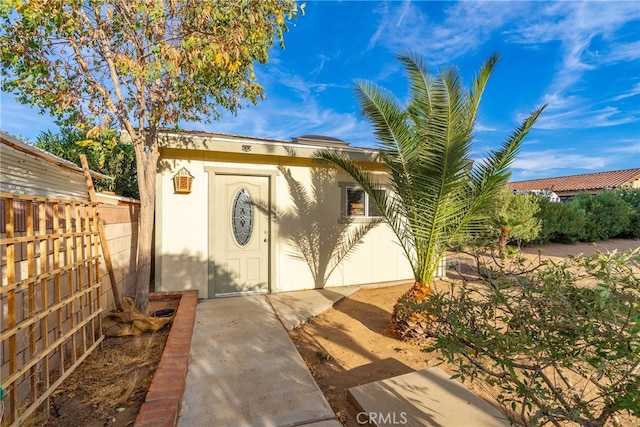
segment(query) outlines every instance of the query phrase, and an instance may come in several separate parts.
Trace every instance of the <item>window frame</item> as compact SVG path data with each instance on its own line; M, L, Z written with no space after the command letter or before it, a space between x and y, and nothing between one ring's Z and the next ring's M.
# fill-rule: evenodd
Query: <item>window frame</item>
M341 211L340 216L342 220L353 221L358 221L377 220L384 217L381 215L371 215L370 211L371 207L371 201L368 193L360 186L354 182L339 182L339 185L341 193ZM363 215L349 215L349 211L348 201L349 203L348 192L351 190L359 190L363 192L364 198L364 211ZM377 189L386 193L390 190L381 187Z

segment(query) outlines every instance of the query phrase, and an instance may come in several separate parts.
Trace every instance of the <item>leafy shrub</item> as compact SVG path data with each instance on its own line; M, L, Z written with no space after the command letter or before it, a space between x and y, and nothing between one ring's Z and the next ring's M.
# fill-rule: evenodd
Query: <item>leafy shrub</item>
M629 204L633 211L631 214L629 225L622 233L622 237L634 238L640 238L640 188L622 187L615 190L615 193L621 198Z
M586 212L585 230L580 240L590 242L608 239L620 235L628 228L633 211L630 205L624 200L613 190L604 190L595 195L591 195L587 193L579 193L569 204L575 205Z
M550 242L573 243L577 242L584 234L586 219L586 213L578 205L571 203L559 203L540 198L539 203L540 210L537 216L541 224L541 229L535 241L536 243L543 244Z
M99 137L89 138L85 130L63 125L58 133L42 132L37 138L34 145L57 156L81 166L80 154L85 154L91 170L104 174L113 178L105 180L95 180L95 188L100 191L112 191L119 195L134 198L139 198L134 147L130 145L118 143L119 136L113 128L107 129L105 133Z
M456 376L463 381L480 378L501 390L497 399L511 410L512 421L526 425L564 425L569 422L585 426L603 426L612 418L623 413L640 418L640 275L640 249L623 253L597 254L588 258L574 258L519 276L507 276L478 283L465 283L448 291L437 291L421 305L421 310L429 315L433 325L429 333L435 338L425 351L439 350L443 360L455 365Z
M540 209L539 204L539 199L536 195L530 194L515 194L506 188L501 192L496 205L498 209L493 218L492 225L494 229L494 233L504 240L504 245L509 242L517 242L519 246L520 244L534 241L540 232L541 227L539 218L536 216Z

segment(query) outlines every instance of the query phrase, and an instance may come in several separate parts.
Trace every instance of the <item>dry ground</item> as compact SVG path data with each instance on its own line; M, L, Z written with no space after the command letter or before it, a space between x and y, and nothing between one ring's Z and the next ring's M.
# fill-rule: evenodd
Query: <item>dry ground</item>
M394 304L398 297L408 289L408 285L371 289L362 289L337 304L290 334L293 340L330 404L342 422L347 426L357 426L357 410L347 399L347 388L395 376L433 366L437 363L436 355L421 352L421 344L404 342L392 337L388 330L390 315ZM581 253L589 255L599 250L624 250L640 247L640 240L615 239L595 244L584 244L568 245L556 244L527 248L524 252L535 258L540 252L542 257L548 257L557 260L568 255ZM491 390L480 385L468 383L464 385L497 407L493 399ZM448 367L441 365L442 370L452 373Z
M169 332L169 326L154 333L150 332L134 337L107 337L103 342L102 347L93 352L62 384L53 394L50 400L49 416L43 413L35 414L28 422L28 426L57 427L80 427L133 426L136 417L144 401L154 373L162 355ZM166 308L177 308L178 300L157 300L149 302L149 313Z
M421 352L419 343L402 342L391 336L387 330L391 310L398 297L408 288L408 285L361 290L340 302L302 327L291 332L291 336L333 409L346 426L357 426L355 407L346 401L346 390L350 387L399 375L432 366L436 363L435 356ZM30 426L93 427L116 426L132 426L145 397L163 350L170 329L166 328L154 334L149 333L136 337L105 339L102 349L90 356L55 392L51 400L50 416L33 417ZM556 244L530 248L525 251L537 257L539 248L544 256L560 257L581 252L587 255L597 250L616 249L622 250L639 247L640 240L610 240L596 244L562 245ZM163 308L176 308L177 301L150 301L150 312ZM464 384L491 402L491 392Z

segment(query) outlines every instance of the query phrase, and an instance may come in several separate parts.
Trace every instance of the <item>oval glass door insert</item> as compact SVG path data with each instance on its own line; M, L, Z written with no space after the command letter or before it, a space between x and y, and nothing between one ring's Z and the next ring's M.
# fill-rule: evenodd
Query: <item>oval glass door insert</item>
M232 213L231 217L233 233L237 243L241 246L245 246L250 240L253 228L254 216L254 209L249 192L246 189L242 188L236 194L233 200L232 207Z

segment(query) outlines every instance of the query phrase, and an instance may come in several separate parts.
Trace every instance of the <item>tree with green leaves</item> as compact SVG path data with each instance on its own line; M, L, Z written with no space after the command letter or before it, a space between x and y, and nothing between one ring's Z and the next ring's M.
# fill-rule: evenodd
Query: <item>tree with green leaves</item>
M62 126L57 134L50 131L42 132L36 139L34 145L59 157L73 162L81 167L80 155L84 154L87 158L88 164L90 169L112 177L112 179L98 180L95 184L96 190L113 192L119 195L137 199L139 196L136 175L136 169L135 152L132 145L118 144L119 137L115 129L110 128L97 138L87 138L86 131L68 126Z
M510 189L505 187L500 193L496 205L497 209L490 223L494 233L498 235L497 239L498 243L498 250L500 257L504 256L507 244L514 241L520 245L524 242L532 242L538 235L540 231L540 221L536 216L540 209L538 203L539 197L533 194L514 194Z
M158 131L165 126L177 128L180 122L217 119L225 109L234 112L246 103L255 103L264 95L254 73L254 63L267 63L269 50L278 39L283 47L283 34L287 29L287 21L295 18L301 9L294 0L213 0L191 1L135 0L34 0L27 2L7 0L0 7L0 27L1 63L3 74L2 90L14 93L20 102L40 107L70 124L86 127L91 138L115 124L120 132L128 134L135 150L140 202L136 305L142 312L147 312L157 164L159 156Z
M499 58L494 54L484 63L470 88L465 87L456 68L446 68L437 75L431 75L423 61L415 53L398 57L408 73L409 98L405 106L388 91L371 82L359 80L356 91L363 113L372 122L379 146L379 160L387 168L389 192L379 191L383 185L370 173L338 152L327 150L317 153L317 157L344 170L365 190L395 234L413 269L415 284L395 305L391 327L401 336L425 318L411 307L431 294L431 285L438 265L448 247L461 236L484 232L491 207L509 177L509 167L519 150L523 139L545 107L539 108L525 119L511 134L498 150L491 152L474 167L470 167L473 133L483 91Z

